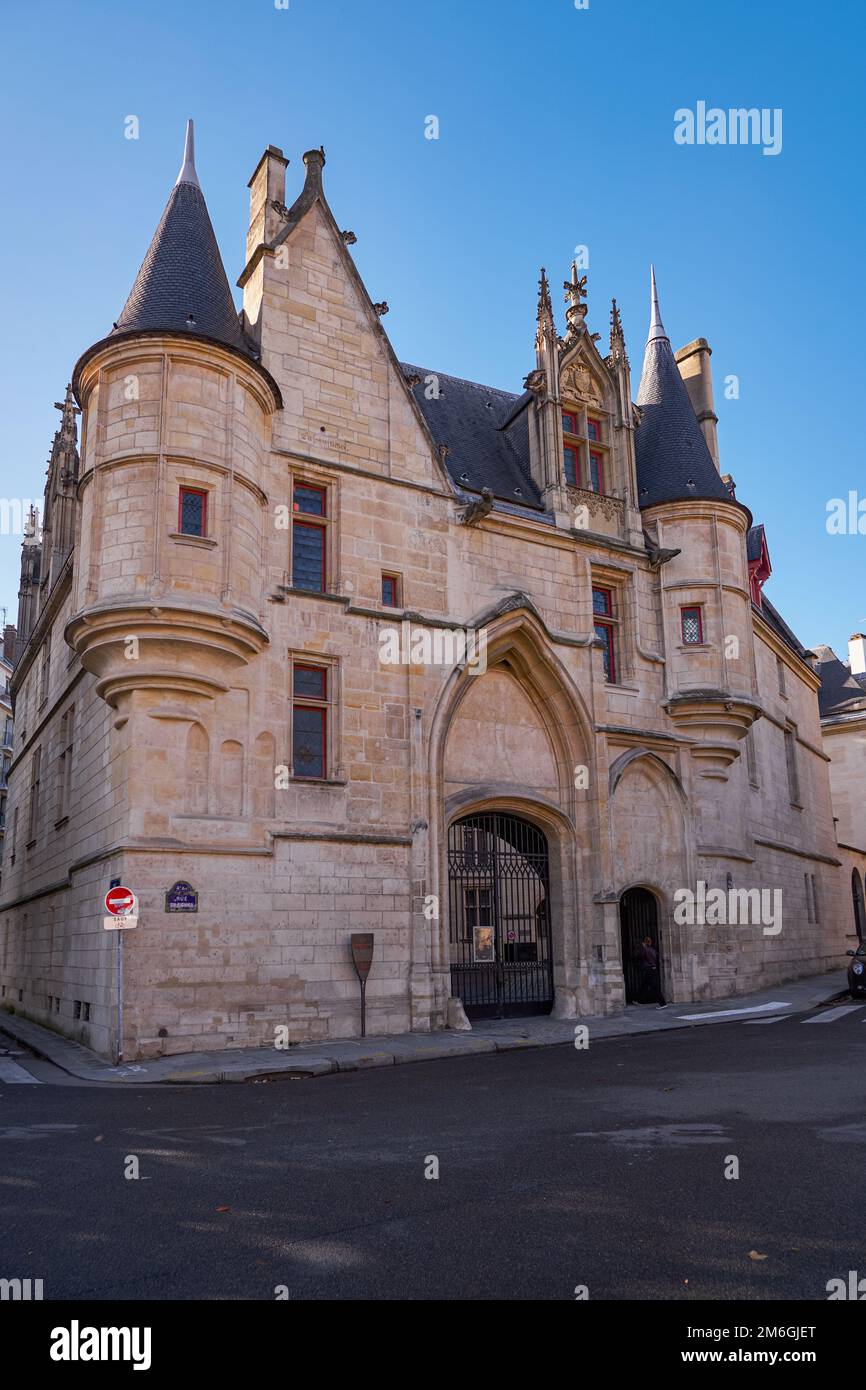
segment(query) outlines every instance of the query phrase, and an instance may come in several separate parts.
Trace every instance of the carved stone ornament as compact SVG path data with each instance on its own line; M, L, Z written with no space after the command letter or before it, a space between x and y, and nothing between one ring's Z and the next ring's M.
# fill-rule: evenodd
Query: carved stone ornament
M541 397L546 393L547 387L547 381L546 372L542 369L533 369L523 380L524 389L528 390L537 397Z
M570 507L575 510L580 506L586 506L591 515L600 512L608 520L617 520L623 517L624 505L622 499L590 490L567 485L566 491Z
M602 395L588 367L582 362L577 362L569 365L561 375L561 391L563 396L578 397L600 407L603 405Z

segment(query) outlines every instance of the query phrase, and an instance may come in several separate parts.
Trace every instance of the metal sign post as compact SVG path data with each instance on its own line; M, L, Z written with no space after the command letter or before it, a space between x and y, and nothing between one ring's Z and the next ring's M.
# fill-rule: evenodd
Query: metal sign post
M116 991L117 1009L116 1026L116 1065L120 1065L123 1055L123 931L137 927L138 921L137 909L138 903L135 894L130 890L118 884L113 884L105 896L104 903L108 915L103 920L104 929L117 931L116 969L117 986Z
M366 986L372 963L374 942L374 933L352 933L351 938L351 948L354 967L359 978L361 997L361 1036L366 1037Z

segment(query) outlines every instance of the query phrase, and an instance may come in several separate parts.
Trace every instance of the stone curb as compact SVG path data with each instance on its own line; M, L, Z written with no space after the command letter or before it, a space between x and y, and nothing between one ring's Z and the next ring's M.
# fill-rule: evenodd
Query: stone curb
M129 1070L122 1074L80 1045L28 1020L0 1012L0 1032L27 1046L38 1056L83 1081L121 1085L186 1085L231 1084L288 1078L312 1079L319 1076L459 1057L486 1055L569 1045L570 1039L526 1036L478 1037L459 1032L446 1035L448 1039L425 1045L422 1034L408 1036L419 1042L396 1039L391 1046L364 1052L360 1041L348 1040L336 1043L333 1055L300 1054L278 1067L239 1063L225 1067L179 1068L152 1079ZM670 1016L649 1026L636 1020L634 1028L621 1028L601 1034L598 1041L705 1026L699 1017L687 1022ZM826 988L811 993L803 1000L790 1002L802 1010L848 998L848 989L827 992ZM736 1009L738 1000L745 1001L750 996L738 996L713 1002L719 1011L729 1004ZM707 1023L725 1020L712 1018L714 1010L707 1010ZM573 1020L591 1025L593 1019Z

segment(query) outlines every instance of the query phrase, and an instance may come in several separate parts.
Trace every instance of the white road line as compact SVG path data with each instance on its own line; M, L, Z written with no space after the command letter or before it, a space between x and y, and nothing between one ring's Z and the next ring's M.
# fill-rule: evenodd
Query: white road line
M817 1024L828 1023L860 1009L864 1006L857 1004L842 1005L803 1021L808 1024Z
M742 1015L781 1009L789 1009L793 1006L789 1002L779 1001L774 1001L758 1006L753 1006L736 1009L724 1010L692 1015L683 1015L677 1016L684 1021L699 1021L727 1017L737 1017Z
M744 1026L754 1026L774 1024L784 1020L788 1016L784 1015L778 1015L769 1018L751 1019L744 1020Z
M0 1057L0 1081L12 1084L43 1084L37 1079L17 1063L7 1058Z

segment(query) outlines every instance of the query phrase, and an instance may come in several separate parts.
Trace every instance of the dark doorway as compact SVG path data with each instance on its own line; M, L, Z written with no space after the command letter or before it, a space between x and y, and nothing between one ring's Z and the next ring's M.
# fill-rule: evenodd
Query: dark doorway
M621 943L626 1003L638 1003L647 1002L643 997L644 984L642 970L641 946L645 937L649 936L658 954L661 972L661 952L659 935L657 902L655 896L644 888L631 888L624 893L620 901Z
M852 891L855 927L859 941L862 942L866 936L866 906L864 906L864 894L862 884L858 870L855 868L852 873Z
M469 816L451 825L448 835L449 911L452 993L460 997L469 1017L501 1017L523 1014L549 1013L553 1003L548 847L545 835L537 827L515 816L499 813L482 813Z

